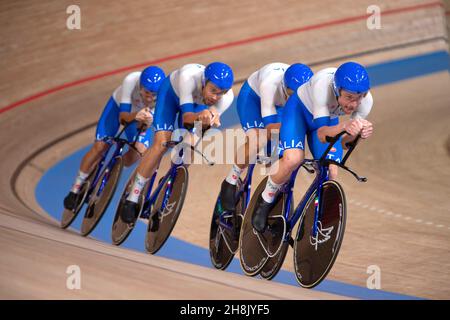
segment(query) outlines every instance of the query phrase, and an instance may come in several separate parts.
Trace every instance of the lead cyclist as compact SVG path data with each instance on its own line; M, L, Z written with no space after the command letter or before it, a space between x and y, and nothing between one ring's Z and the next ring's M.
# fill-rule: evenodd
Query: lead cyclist
M373 99L370 91L370 81L366 69L360 64L353 62L347 62L336 68L327 68L318 72L307 82L298 88L297 92L289 98L283 111L280 133L280 149L283 157L273 165L271 174L268 179L264 190L257 200L256 206L252 218L252 226L259 232L264 232L267 226L267 218L272 208L277 193L288 180L291 174L303 161L305 154L304 150L305 136L308 136L308 143L314 159L318 159L327 148L326 137L336 135L345 130L346 134L338 140L328 154L327 158L340 162L345 144L354 140L360 134L362 139L368 139L373 134L373 124L366 119L370 112L373 104ZM337 179L337 166L330 164L329 179ZM339 116L350 115L350 119L339 123Z
M306 65L299 63L290 65L277 62L268 64L251 74L242 87L237 100L237 109L241 125L246 135L245 145L241 146L235 157L235 162L226 178L222 182L220 194L221 205L225 210L230 211L235 209L237 186L238 181L243 171L247 168L249 163L255 163L256 157L258 150L265 146L271 138L272 130L279 131L282 111L287 100L298 88L302 84L310 79L313 74L312 70ZM238 160L240 154L244 154L244 162L240 164ZM268 130L265 136L263 130Z

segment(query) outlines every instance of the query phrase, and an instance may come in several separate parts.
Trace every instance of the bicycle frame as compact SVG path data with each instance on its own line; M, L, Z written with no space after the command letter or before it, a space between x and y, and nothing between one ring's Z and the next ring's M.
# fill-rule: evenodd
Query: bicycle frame
M117 157L123 154L124 145L128 145L132 148L138 152L133 146L136 143L139 136L143 130L139 130L132 143L129 143L126 139L120 138L120 137L128 126L134 122L131 122L126 124L118 134L114 137L107 137L101 140L109 145L108 149L103 155L99 163L99 167L102 170L97 170L97 172L89 191L89 196L87 200L88 202L91 197L91 193L93 189L97 184L100 176L100 172L102 172L105 170L109 170L114 167ZM105 175L97 192L96 196L99 196L102 192L109 178ZM110 149L114 145L116 145L116 149L107 164L105 165L106 158Z
M156 201L158 195L168 179L171 178L173 179L175 176L177 168L185 164L183 162L180 164L174 164L172 163L170 168L158 184L155 190L152 192L153 187L158 171L158 167L153 174L146 194L144 203L144 207L140 215L140 218L149 219L150 215L150 210L152 206ZM165 196L160 209L163 209L167 203L170 194L172 189L171 183L165 191Z
M315 216L314 223L313 236L316 236L317 230L316 226L320 210L320 206L317 204L320 204L322 187L323 183L329 180L328 173L328 167L324 166L317 165L315 166L316 176L314 180L306 192L301 201L295 210L293 216L289 218L290 209L292 204L292 192L296 176L298 171L300 167L295 170L292 174L288 185L289 187L287 203L284 209L283 215L287 225L287 230L290 230L285 236L285 241L287 241L291 231L300 218L304 208L307 202L310 198L313 193L317 190L317 201L315 204Z
M179 156L182 161L177 164L171 162L171 166L167 173L164 175L153 192L152 191L157 174L158 173L159 165L153 174L150 181L149 187L146 193L144 202L144 206L142 211L139 217L145 219L149 219L150 215L150 210L152 206L155 202L161 190L169 178L171 181L175 178L177 169L179 167L185 165L184 160L184 150L182 147L179 152ZM161 206L160 210L166 207L169 197L172 191L172 185L170 182L166 188L164 197ZM166 147L171 148L182 142L183 138L178 141L170 141L166 143ZM195 151L195 147L201 142L200 138L194 146L190 145L191 149ZM188 131L192 134L195 134L196 128L194 128Z
M345 166L345 163L356 146L359 139L359 136L352 142L346 145L349 147L341 163L325 158L334 144L345 132L344 131L332 138L327 137L327 141L329 145L319 160L305 159L301 165L292 173L288 184L282 189L280 194L285 193L288 197L282 214L286 223L286 229L289 231L285 233L283 241L289 241L291 231L300 218L305 207L312 194L316 191L315 208L315 213L312 234L313 238L317 236L317 223L322 214L321 209L321 202L322 188L324 183L329 180L329 172L328 168L330 164L334 164L350 172L360 181L366 181L366 178L357 176L352 170ZM292 203L293 188L298 171L302 166L306 168L308 164L313 166L316 176L295 210L291 218L289 218L290 210Z

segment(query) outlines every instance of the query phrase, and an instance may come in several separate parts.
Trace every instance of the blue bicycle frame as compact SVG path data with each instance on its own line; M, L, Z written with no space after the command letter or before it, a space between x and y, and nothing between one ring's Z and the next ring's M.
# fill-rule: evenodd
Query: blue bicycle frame
M315 211L312 235L313 237L317 236L317 221L322 217L321 206L320 207L321 202L322 188L324 183L329 180L329 172L328 168L329 164L334 164L350 172L360 181L365 181L366 178L357 176L352 170L345 166L345 163L358 142L359 136L352 142L347 144L349 148L341 163L325 158L334 144L346 132L344 131L332 138L328 137L327 138L329 145L319 160L305 159L301 165L292 173L288 184L282 189L280 194L285 193L288 197L284 209L283 216L286 222L288 232L285 233L283 241L290 241L290 232L298 221L306 205L312 194L316 191L315 207ZM316 172L316 176L299 204L295 210L291 218L289 218L289 215L292 203L293 189L298 170L303 167L310 173ZM313 167L313 171L306 166L311 164Z
M310 198L313 193L317 190L317 195L315 201L315 215L313 232L313 236L316 236L317 230L316 225L319 217L320 201L322 187L323 183L329 180L328 172L328 168L325 166L319 165L317 160L308 160L315 164L314 169L316 170L317 174L314 180L309 187L301 201L295 210L291 218L289 218L289 214L291 210L293 193L293 189L295 181L298 171L301 167L301 166L294 171L291 176L288 184L283 192L288 194L286 205L284 209L283 215L286 221L287 229L292 231L292 229L298 221L307 202ZM286 232L284 240L285 241L289 240L290 234Z
M184 150L182 147L178 155L182 161L176 164L171 161L171 166L169 170L160 181L153 194L152 191L157 174L158 173L159 165L153 174L150 181L149 187L146 193L144 202L144 206L139 218L149 219L151 213L150 210L152 206L155 202L161 190L165 184L167 180L169 180L167 188L166 188L163 200L159 209L161 211L166 207L167 203L172 192L172 182L176 176L178 167L185 165L183 160L184 158ZM178 141L170 141L166 143L167 147L171 148L182 142L182 138ZM195 134L196 127L193 129L189 130L190 133ZM195 146L188 145L193 150L195 150ZM200 138L198 142L202 141Z
M105 170L111 170L114 166L116 162L117 157L123 154L124 146L128 144L132 149L139 153L139 151L132 146L137 140L142 131L140 129L135 137L133 143L129 143L126 139L119 138L125 130L132 122L130 122L124 126L120 132L114 137L106 137L101 140L109 145L108 149L103 155L100 161L98 167L102 169L97 171L89 191L89 197L85 200L88 202L91 197L91 193L93 189L97 184L101 172ZM98 190L96 196L100 196L108 180L109 175L104 175L102 180L101 185ZM105 168L104 167L107 156L110 149L113 145L117 146L116 150L115 150Z
M156 177L158 172L158 167L152 176L150 182L149 187L146 194L144 203L144 207L140 215L140 217L145 219L149 219L150 215L150 209L155 202L161 190L165 184L168 179L170 179L168 186L165 191L165 194L161 206L160 210L163 210L166 205L172 190L172 185L171 181L176 178L176 172L178 167L184 165L184 163L178 164L174 164L173 161L169 170L166 174L161 180L153 193L152 191ZM182 157L183 152L181 149L180 154Z

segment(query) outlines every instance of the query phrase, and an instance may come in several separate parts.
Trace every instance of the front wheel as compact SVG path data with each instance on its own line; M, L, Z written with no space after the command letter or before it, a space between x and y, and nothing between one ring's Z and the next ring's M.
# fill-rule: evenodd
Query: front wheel
M283 248L283 238L286 232L286 222L282 213L285 211L286 197L286 193L280 193L276 198L268 218L268 226L264 233L257 232L253 227L251 222L258 198L264 189L268 178L266 177L260 183L254 192L244 216L240 233L240 243L239 247L241 268L247 276L256 276L264 267L267 262L272 258L277 256Z
M165 180L164 185L158 195L149 218L147 232L145 242L146 249L149 253L154 254L162 247L170 235L175 225L183 206L187 190L188 182L188 174L187 167L183 165L176 168L176 172Z
M238 248L240 230L245 210L245 206L246 192L242 192L236 205L234 212L225 211L222 207L220 201L220 196L218 197L215 205L210 227L209 248L211 261L214 267L220 270L225 270L231 262ZM237 186L238 190L241 190L242 182L239 178Z
M277 275L280 270L282 266L289 248L289 241L284 241L284 240L276 255L268 259L268 260L262 269L259 274L263 278L267 280L271 280ZM272 229L281 230L283 225L285 221L282 216L277 217L273 215L275 211L272 211L268 221L270 227L272 224ZM292 217L294 212L293 208L294 204L294 199L292 195L289 217L290 220ZM284 238L286 233L289 233L290 238L290 231L285 229L284 233L280 232L280 238Z
M93 183L97 173L100 169L99 165L97 165L88 177L83 185L82 185L78 194L78 198L77 205L74 210L70 210L64 209L61 220L61 228L65 229L69 227L75 219L80 211L88 196L89 196L89 192L91 188L92 183Z
M321 212L317 224L317 231L315 236L313 230L315 211L315 202L317 191L313 192L306 204L303 210L294 244L294 267L297 280L302 287L308 288L312 288L316 286L325 278L332 267L338 254L343 239L346 220L346 206L345 195L342 187L335 181L331 180L323 183L322 192L320 199Z
M81 229L81 236L88 236L95 228L106 211L115 192L123 167L123 161L121 156L117 157L113 166L110 171L107 167L100 176L90 198L89 203L84 216Z
M138 203L138 211L133 222L129 223L124 222L121 218L120 215L123 206L127 198L130 193L133 186L137 170L137 167L133 173L130 177L125 186L118 204L113 222L111 234L112 243L117 246L123 243L127 239L131 232L133 230L137 220L141 213L146 199L145 198L148 192L148 188L150 187L150 181L147 182L142 191L139 198Z

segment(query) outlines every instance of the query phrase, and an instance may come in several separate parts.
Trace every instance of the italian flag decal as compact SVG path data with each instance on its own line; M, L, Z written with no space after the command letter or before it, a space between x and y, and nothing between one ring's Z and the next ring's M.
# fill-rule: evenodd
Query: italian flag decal
M318 201L318 197L315 197L315 199L314 203L315 207L317 207L319 203Z

